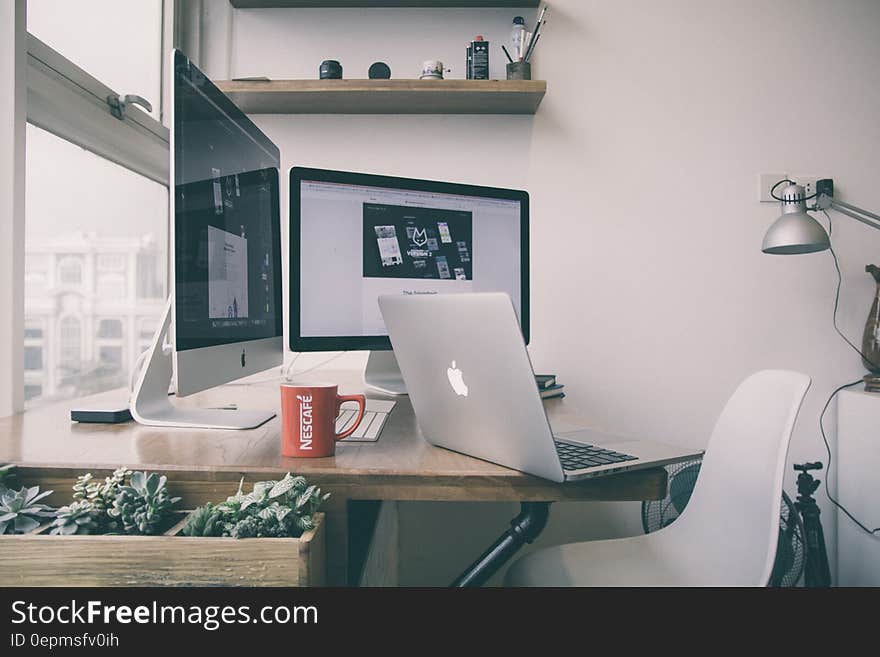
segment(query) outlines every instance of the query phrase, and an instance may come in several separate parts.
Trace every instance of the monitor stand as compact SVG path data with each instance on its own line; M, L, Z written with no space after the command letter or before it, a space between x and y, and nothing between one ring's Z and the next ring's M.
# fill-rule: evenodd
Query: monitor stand
M364 374L364 381L367 386L381 392L392 395L406 395L407 391L395 356L393 351L370 351Z
M171 308L172 296L166 304L163 319L146 356L146 362L138 374L130 402L130 410L133 418L141 424L153 426L219 429L248 429L260 426L275 416L273 411L253 411L184 407L172 403L168 393L173 371L173 349L170 338Z

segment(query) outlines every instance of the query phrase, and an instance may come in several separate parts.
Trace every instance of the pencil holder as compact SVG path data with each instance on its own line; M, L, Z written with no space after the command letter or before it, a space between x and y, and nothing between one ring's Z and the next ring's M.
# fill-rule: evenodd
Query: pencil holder
M531 64L527 62L511 62L506 65L507 80L531 80Z

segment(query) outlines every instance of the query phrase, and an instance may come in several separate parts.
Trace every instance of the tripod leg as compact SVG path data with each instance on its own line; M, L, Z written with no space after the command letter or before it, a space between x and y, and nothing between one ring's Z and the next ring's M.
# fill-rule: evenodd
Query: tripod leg
M511 521L511 527L501 535L489 549L485 552L463 573L450 585L457 588L481 586L525 544L533 542L543 530L548 519L550 502L521 502L521 513Z
M831 583L830 569L828 561L824 538L824 533L819 519L818 510L811 508L803 513L803 518L805 533L806 554L805 571L805 587L829 587Z

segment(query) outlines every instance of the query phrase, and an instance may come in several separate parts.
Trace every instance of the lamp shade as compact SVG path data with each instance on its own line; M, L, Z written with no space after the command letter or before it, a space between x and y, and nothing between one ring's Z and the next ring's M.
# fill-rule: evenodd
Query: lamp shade
M782 255L811 253L825 250L830 247L830 240L825 230L815 219L805 212L783 214L773 223L766 233L761 247L764 253Z
M782 191L782 214L771 226L766 233L762 245L762 252L769 254L784 255L813 253L831 248L829 237L822 225L807 213L803 187L796 185L790 185Z

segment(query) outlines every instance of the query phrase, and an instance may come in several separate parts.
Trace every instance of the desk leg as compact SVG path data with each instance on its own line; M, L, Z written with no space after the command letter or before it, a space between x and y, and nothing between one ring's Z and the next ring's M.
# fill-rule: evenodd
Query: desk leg
M478 587L482 585L504 565L524 544L533 542L540 534L546 525L549 515L550 502L522 502L520 514L511 521L511 527L501 535L489 549L452 583L451 587Z

